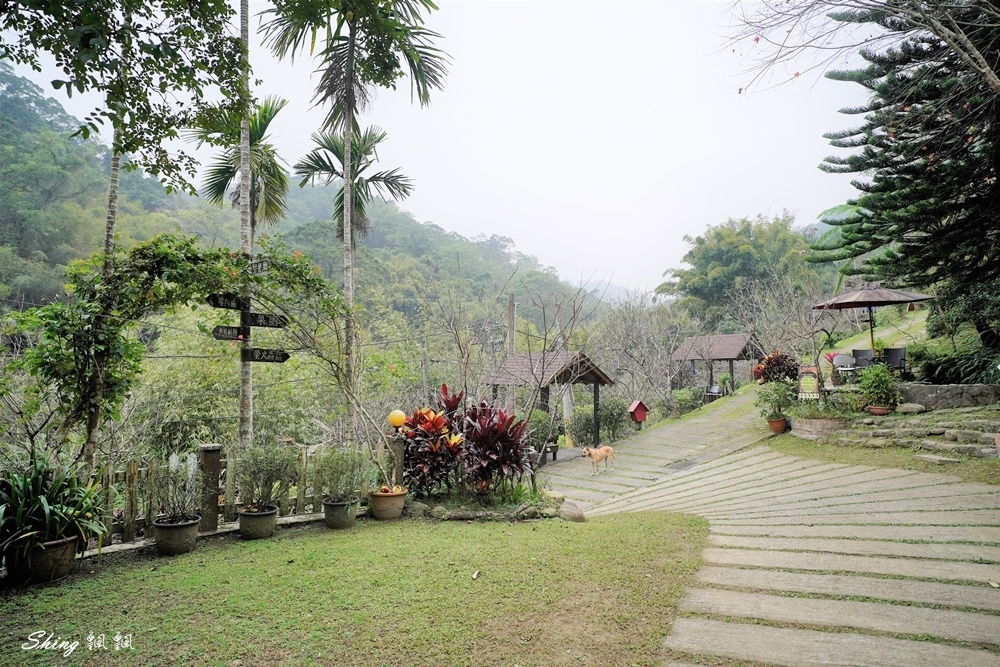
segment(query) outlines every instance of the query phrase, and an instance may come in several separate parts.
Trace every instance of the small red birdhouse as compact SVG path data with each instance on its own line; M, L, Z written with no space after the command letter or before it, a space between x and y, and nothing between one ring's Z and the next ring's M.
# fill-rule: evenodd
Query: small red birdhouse
M649 409L642 401L637 400L632 403L628 409L628 413L634 422L640 423L646 420Z

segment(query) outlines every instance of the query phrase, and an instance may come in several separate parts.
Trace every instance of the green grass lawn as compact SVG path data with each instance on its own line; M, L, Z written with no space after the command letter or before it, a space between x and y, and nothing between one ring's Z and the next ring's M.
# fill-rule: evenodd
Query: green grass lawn
M200 543L193 553L169 559L146 555L81 568L96 574L77 574L61 584L0 596L0 665L346 665L362 667L385 665L654 665L684 589L697 570L707 534L707 522L692 516L646 513L599 517L580 524L553 520L517 524L406 521L394 523L359 522L350 532L331 531L320 525L282 530L272 539L250 542L229 538ZM41 630L80 644L68 658L53 650L22 650L30 634ZM104 634L111 650L88 651L87 636ZM132 650L113 650L114 634L132 635Z

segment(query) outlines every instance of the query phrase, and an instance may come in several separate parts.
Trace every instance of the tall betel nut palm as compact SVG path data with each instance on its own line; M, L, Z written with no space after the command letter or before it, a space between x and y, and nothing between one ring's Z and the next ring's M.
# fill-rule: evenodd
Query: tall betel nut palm
M365 237L370 229L366 208L376 193L384 198L403 199L411 194L413 187L412 180L401 173L399 168L367 174L370 167L377 162L377 148L386 138L386 133L379 128L373 126L352 137L351 159L353 163L350 170L355 180L352 188L353 204L349 215L354 231L350 242L357 236ZM327 185L337 178L343 182L334 199L334 218L337 223L338 238L344 240L345 221L348 215L344 208L346 184L344 177L345 154L343 136L330 133L318 133L311 136L317 146L294 166L296 175L302 177L300 186L322 179Z
M272 17L263 25L266 43L279 58L294 57L306 50L319 57L320 80L313 99L328 109L324 130L340 131L344 150L343 160L344 200L354 202L353 135L358 126L357 117L370 103L370 85L393 89L401 77L409 75L412 93L423 107L429 104L431 89L442 89L448 56L432 45L440 35L423 27L423 13L438 9L431 0L274 0L273 7L265 12ZM355 368L354 280L354 235L356 227L352 217L352 206L344 208L344 290L346 303L344 380L350 396L354 395ZM354 406L349 401L348 406L353 422Z
M270 123L287 104L287 100L268 95L253 111L249 118L249 139L250 181L249 185L251 245L260 225L270 227L278 225L287 213L286 199L289 186L289 174L267 134ZM240 147L226 139L238 137L241 119L224 111L212 119L212 123L196 128L189 133L189 138L198 142L199 147L204 143L213 141L228 145L204 174L201 194L213 204L222 205L228 197L236 208L240 202L240 189L232 185L238 182L240 171Z

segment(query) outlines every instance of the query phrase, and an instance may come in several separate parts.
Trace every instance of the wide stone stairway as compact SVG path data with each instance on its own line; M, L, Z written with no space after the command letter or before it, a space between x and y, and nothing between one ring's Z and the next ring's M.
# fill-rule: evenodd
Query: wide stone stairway
M719 414L697 426L656 428L658 446L644 433L634 451L630 441L621 442L618 470L594 478L603 486L585 488L586 480L577 481L576 468L590 475L587 461L564 461L546 470L553 487L589 505L587 516L609 515L617 512L659 510L699 514L710 521L710 538L696 582L681 602L680 613L662 647L665 667L781 665L800 667L819 665L971 667L1000 667L1000 486L968 483L947 475L826 463L782 455L764 446L738 446L746 437L757 417L735 405L731 421ZM557 469L573 467L574 473L551 474ZM683 461L679 466L666 460L675 454ZM714 442L713 428L727 441ZM648 450L661 452L649 462Z

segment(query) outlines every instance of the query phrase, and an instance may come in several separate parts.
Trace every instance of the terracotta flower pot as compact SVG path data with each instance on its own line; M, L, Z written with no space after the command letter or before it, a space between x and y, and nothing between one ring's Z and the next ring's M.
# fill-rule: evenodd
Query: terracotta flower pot
M330 501L323 499L324 515L324 519L326 526L332 529L350 529L354 524L356 513L355 501L342 502L336 501Z
M243 509L239 510L240 535L246 539L260 539L269 537L274 533L279 509L276 505L267 505L265 511L259 512L250 512Z
M26 558L19 548L5 552L6 568L11 582L18 585L23 585L54 582L62 579L69 575L75 562L76 551L78 536L74 535L69 537L46 542L33 548Z
M156 519L153 523L153 528L156 549L160 555L169 556L177 555L189 552L195 547L200 519L200 515L175 523L167 522L166 517Z
M881 416L887 415L889 411L889 408L885 406L878 406L872 405L867 407L868 410L872 415Z
M784 433L787 427L787 419L783 417L779 419L774 419L768 420L768 424L773 434L779 434Z
M385 493L373 491L369 493L371 516L377 520L395 520L400 518L403 512L405 504L405 499L408 493L408 489L401 492L393 492Z

